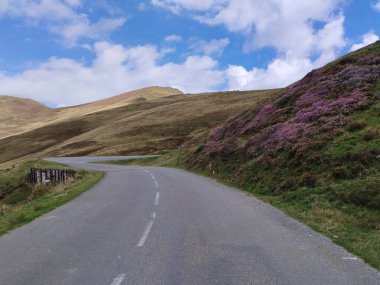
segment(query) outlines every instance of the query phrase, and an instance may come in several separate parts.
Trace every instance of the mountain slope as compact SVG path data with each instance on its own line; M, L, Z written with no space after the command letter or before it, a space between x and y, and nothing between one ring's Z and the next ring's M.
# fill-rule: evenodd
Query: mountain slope
M269 90L267 91L225 92L190 95L176 95L150 100L142 100L123 106L91 113L81 116L73 116L66 119L48 124L39 128L0 140L0 163L15 159L25 159L24 156L33 157L60 155L82 155L143 154L160 152L174 149L185 142L196 138L246 109L253 108L262 102L277 94L278 90Z
M150 86L152 87L148 87L128 92L123 93L119 95L89 103L81 106L105 106L111 108L123 105L130 103L134 101L142 101L156 99L173 95L177 95L182 94L182 91L174 88L166 87Z
M178 94L182 94L181 90L165 87L148 87L124 93L116 96L86 104L55 109L50 109L32 100L6 96L0 96L0 138L2 138L20 133L26 131L31 130L51 124L60 122L77 117L92 113L124 106L139 101L146 101Z
M54 111L39 103L30 99L13 97L9 96L0 96L0 138L8 135L11 133L17 133L23 131L27 129L26 122L31 125L39 122L45 118L53 115Z
M179 95L184 94L179 90L174 88L153 86L127 92L108 98L80 105L62 108L56 109L57 113L56 117L65 119L72 118L75 116L80 116L96 112L103 111L127 105L133 103L139 102L148 101L161 98L174 95Z
M288 87L277 97L269 101L257 109L252 109L242 113L213 131L205 141L189 157L187 162L189 166L238 185L272 203L326 235L380 269L380 63L380 41L310 73L302 80Z
M264 173L266 168L270 166L272 172L277 169L281 172L284 165L292 162L297 169L304 165L315 164L332 167L345 157L357 158L361 155L368 163L377 161L376 156L380 154L379 125L380 69L380 42L369 47L349 55L320 69L312 71L302 80L288 87L279 97L256 110L250 110L240 115L212 133L207 141L191 159L191 163L205 165L214 158L226 160L230 157L239 158L239 165L236 165L235 173L237 181L248 180L263 183L258 165L262 166ZM345 134L345 131L354 133L361 129L365 129L366 136L349 151L334 159L327 162L320 155L325 155L329 145ZM304 178L297 183L278 180L272 184L268 181L266 185L268 191L279 192L302 186L307 186L311 179ZM246 163L245 167L240 166L240 162Z

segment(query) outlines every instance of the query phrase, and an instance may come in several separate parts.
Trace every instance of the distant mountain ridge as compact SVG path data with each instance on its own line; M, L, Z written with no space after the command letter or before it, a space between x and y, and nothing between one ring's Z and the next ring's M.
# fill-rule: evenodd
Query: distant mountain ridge
M14 97L10 96L0 95L0 138L6 136L10 134L20 132L18 131L23 130L26 124L31 124L37 123L54 114L54 110L51 109L33 100L29 99Z
M0 96L0 139L12 135L37 128L53 122L58 122L66 119L84 115L109 109L115 108L129 104L139 100L151 100L167 96L183 94L180 90L168 87L164 87L152 86L123 93L119 95L89 103L73 106L63 108L51 109L38 102L31 99L8 96Z

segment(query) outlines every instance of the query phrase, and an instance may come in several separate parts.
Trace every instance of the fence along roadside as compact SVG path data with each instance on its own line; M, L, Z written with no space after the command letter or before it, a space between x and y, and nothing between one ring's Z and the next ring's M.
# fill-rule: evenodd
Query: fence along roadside
M46 184L50 183L55 184L65 183L67 181L72 178L75 178L76 174L76 171L69 169L46 169L34 168L30 168L29 173L29 181L34 184Z

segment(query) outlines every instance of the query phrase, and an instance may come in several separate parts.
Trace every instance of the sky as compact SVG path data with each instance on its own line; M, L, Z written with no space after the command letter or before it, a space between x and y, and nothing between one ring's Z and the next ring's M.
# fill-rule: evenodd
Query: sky
M266 89L284 87L300 79L311 70L322 66L340 56L379 40L380 32L380 0L0 0L0 94L34 99L53 108L90 102L147 86L167 86L177 88L186 93L196 93L210 91Z

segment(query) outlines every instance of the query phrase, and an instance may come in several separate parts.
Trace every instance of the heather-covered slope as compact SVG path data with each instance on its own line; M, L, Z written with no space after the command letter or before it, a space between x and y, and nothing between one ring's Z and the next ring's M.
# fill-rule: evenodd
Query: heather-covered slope
M243 113L211 132L208 139L191 154L187 162L189 166L207 172L220 178L234 183L263 197L318 230L329 236L337 242L362 257L376 267L380 267L380 41L365 48L350 54L320 69L312 71L303 79L285 89L281 95L258 108Z
M292 163L294 168L299 169L306 165L321 165L314 171L321 172L325 169L330 169L329 175L334 175L347 159L351 159L365 164L376 164L380 153L379 124L380 78L380 42L342 58L320 69L312 71L302 80L288 87L281 96L257 109L259 110L248 111L238 116L221 127L212 132L207 142L199 148L190 161L196 165L207 165L214 161L214 168L224 169L224 163L217 163L221 161L236 161L235 167L231 170L235 175L237 181L251 180L262 184L261 172L270 167L271 172L282 169L285 164ZM355 133L365 128L365 133L361 142L353 143L351 151L343 152L341 156L333 157L326 152L329 146L344 135L348 136L347 140L352 139L345 132ZM311 171L307 171L308 177L290 183L285 179L276 181L272 184L268 181L263 185L273 192L287 191L297 187L312 184L318 184L318 175ZM299 174L306 175L306 171ZM358 176L361 171L356 171Z

